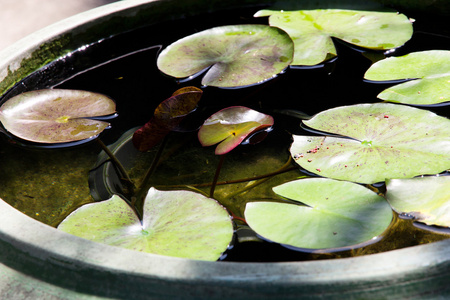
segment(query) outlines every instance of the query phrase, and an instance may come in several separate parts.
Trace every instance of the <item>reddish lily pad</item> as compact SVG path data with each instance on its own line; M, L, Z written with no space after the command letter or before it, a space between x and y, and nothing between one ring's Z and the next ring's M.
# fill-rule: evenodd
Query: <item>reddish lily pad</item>
M236 147L248 137L254 133L272 126L274 122L273 118L270 116L242 106L236 106L232 107L226 108L214 114L208 118L200 129L198 135L200 143L204 146L210 146L219 143L215 151L216 155L221 155L227 153Z
M164 73L177 78L189 77L210 67L202 80L203 85L222 87L238 87L256 84L270 79L288 67L293 58L293 43L290 37L281 29L264 25L234 25L217 27L200 32L176 41L161 52L157 61L158 68Z
M40 143L60 143L77 141L95 137L111 124L90 118L115 114L115 105L114 101L104 95L86 91L58 89L49 89L47 90L40 90L23 93L8 100L0 108L0 120L5 128L13 135L25 140Z
M151 120L133 134L133 144L138 150L144 152L149 150L160 142L170 131L174 130L187 115L195 110L202 95L202 90L195 87L184 87L174 92L172 96L161 103L157 107Z

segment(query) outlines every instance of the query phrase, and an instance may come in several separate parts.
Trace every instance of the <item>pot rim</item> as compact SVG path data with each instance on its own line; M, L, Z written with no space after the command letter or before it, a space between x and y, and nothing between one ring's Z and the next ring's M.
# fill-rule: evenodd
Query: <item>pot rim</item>
M79 277L79 282L95 280L106 274L117 274L114 280L122 280L131 286L141 282L150 282L148 289L161 285L161 279L170 282L172 286L161 286L165 292L170 294L173 286L188 288L194 284L214 295L224 290L231 296L229 288L247 284L246 289L239 289L239 296L258 291L277 298L280 294L270 294L268 289L275 286L294 292L315 293L310 289L311 285L334 286L337 292L341 286L352 287L355 291L366 288L368 282L378 282L370 287L374 290L381 289L396 277L394 284L405 286L415 284L422 276L436 272L448 279L450 275L450 239L439 242L359 257L316 261L263 263L217 262L198 261L138 252L97 243L68 234L28 217L0 199L0 265L19 270L24 274L73 290L85 289L74 283L62 283L60 277L69 276L75 272L82 272L86 278ZM34 54L42 49L42 41L52 43L61 39L64 34L71 33L70 42L50 53L46 59L54 59L64 54L70 47L83 45L81 42L88 31L100 25L117 24L114 18L121 17L130 19L138 15L138 21L124 25L119 30L125 31L134 26L140 26L150 22L142 19L139 14L144 10L150 16L155 16L156 12L150 12L159 6L163 7L166 16L177 9L174 0L125 0L99 7L58 22L26 37L0 52L0 81L9 77L13 78L9 86L0 87L0 94L15 82L42 66L43 61L26 68ZM204 2L211 6L219 1L187 0L185 6L178 9L178 15L186 15L185 7L195 7ZM263 1L249 0L233 0L222 6L254 4ZM44 274L43 269L52 271L53 275ZM94 34L88 37L94 40L99 37ZM88 289L86 293L101 293ZM112 290L105 295L117 295ZM209 7L205 7L202 12L208 11ZM206 288L213 285L214 290Z
M29 254L43 259L68 261L72 259L77 263L88 264L94 268L103 267L111 270L152 275L156 274L165 278L181 277L187 280L194 278L192 274L186 273L186 269L196 265L197 276L207 276L208 280L222 280L226 281L228 276L234 277L238 274L244 279L248 280L253 277L264 280L261 268L271 273L270 279L276 274L285 280L294 274L303 281L319 281L328 280L344 271L350 271L349 276L360 279L414 271L419 267L427 268L450 260L450 239L428 244L400 249L381 253L349 258L296 262L271 262L265 263L243 262L216 262L193 260L139 252L122 248L94 242L61 231L27 216L0 199L0 218L2 222L0 229L0 236L3 241L9 242L14 246L21 247L25 253L29 249ZM182 268L179 272L174 272L170 267Z

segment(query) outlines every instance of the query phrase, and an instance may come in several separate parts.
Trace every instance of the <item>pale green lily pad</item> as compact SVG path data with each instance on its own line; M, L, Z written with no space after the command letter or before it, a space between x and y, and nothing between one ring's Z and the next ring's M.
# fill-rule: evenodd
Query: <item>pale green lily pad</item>
M8 100L0 107L0 120L7 131L15 136L28 141L43 143L60 143L76 141L91 138L99 134L111 124L101 121L89 118L115 114L115 105L114 101L104 95L86 91L58 89L48 89L46 90L39 90L23 93Z
M396 85L381 92L377 97L386 101L417 105L427 105L441 103L450 101L449 95L450 87L450 51L440 50L432 50L430 51L415 52L399 57L391 57L377 62L368 69L364 76L366 79L376 81L385 81L405 79L415 79L410 81Z
M301 202L297 205L293 204L270 202L251 202L247 204L245 211L246 221L253 230L266 239L279 243L299 248L314 249L344 248L348 247L352 248L357 245L362 246L377 241L377 237L381 235L388 227L392 219L392 211L386 200L363 186L353 183L322 178L311 178L293 181L273 188L274 192L283 197L296 202Z
M412 216L417 221L430 225L436 225L450 227L450 176L431 176L429 177L421 177L409 179L390 179L386 181L386 186L387 190L386 197L393 209L399 214L403 213Z
M221 87L238 87L256 84L272 78L285 69L291 63L293 55L293 43L288 34L278 28L265 25L234 25L217 27L200 32L181 39L170 45L162 51L158 58L157 63L159 70L171 76L178 78L188 77L209 68L202 80L202 85Z
M189 191L161 191L151 188L145 200L142 224L134 212L126 202L117 195L108 200L82 206L71 214L59 225L58 229L93 241L143 252L193 259L216 261L232 242L233 230L231 219L226 210L217 201Z
M411 38L413 30L411 22L405 15L392 12L361 11L353 10L329 9L317 9L315 10L285 11L275 10L262 10L256 13L255 17L269 16L269 22L271 26L279 27L288 33L294 41L295 49L292 65L316 65L338 54L331 38L337 38L354 45L365 48L376 50L383 50L395 48L401 46Z
M349 138L328 136L294 136L294 141L290 150L292 156L299 165L310 172L326 177L337 179L369 184L383 181L387 178L409 178L424 174L436 174L450 168L450 120L439 116L429 111L396 104L380 103L376 104L362 104L335 108L321 112L308 121L303 121L306 125L316 130L341 135Z

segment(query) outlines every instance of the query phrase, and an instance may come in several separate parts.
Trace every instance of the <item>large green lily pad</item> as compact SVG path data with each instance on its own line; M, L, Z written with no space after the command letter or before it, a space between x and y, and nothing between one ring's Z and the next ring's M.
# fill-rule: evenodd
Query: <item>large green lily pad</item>
M317 9L313 10L287 11L283 10L262 10L256 13L255 17L269 16L269 23L286 31L294 41L295 48L294 59L291 65L316 65L332 57L337 56L337 52L331 37L337 38L360 47L377 50L384 50L399 47L411 38L413 30L411 22L405 15L392 12L384 12L330 9Z
M450 121L429 111L396 104L379 103L377 104L363 104L333 108L320 113L303 123L316 130L341 135L345 137L321 136L294 136L294 141L290 150L292 156L299 165L310 172L326 177L337 179L369 184L383 181L387 178L409 178L423 174L435 174L450 168Z
M115 113L115 103L111 99L104 95L85 91L76 90L54 89L34 91L23 93L12 98L5 102L0 108L0 120L8 132L24 140L41 143L58 143L69 142L87 139L95 136L99 134L111 124L101 121L89 118L108 115Z
M233 228L230 216L224 208L214 200L193 192L185 191L161 191L151 188L145 200L143 218L142 223L127 203L117 195L108 200L83 206L72 213L59 225L58 229L93 241L143 252L201 260L217 260L230 244L233 234Z
M299 248L316 249L338 248L349 247L361 244L365 245L373 241L387 229L392 219L392 210L384 198L358 184L322 178L311 178L293 181L273 188L274 192L281 196L299 204L292 204L273 202L251 202L247 204L245 211L246 220L250 227L260 235L269 240Z
M273 125L274 121L272 117L243 106L233 106L219 111L208 118L201 127L198 133L199 140L202 146L210 146L219 143L215 151L217 155L225 154L235 148L251 134L269 127Z
M236 87L252 85L272 78L282 71L291 63L293 55L293 43L288 34L278 28L265 25L234 25L217 27L200 32L181 39L170 45L162 51L157 60L158 67L162 72L177 78L184 78L195 74L210 67L202 79L202 85L222 87Z
M382 81L386 81L404 79L414 79L410 81L396 85L381 92L378 96L378 98L392 102L420 105L424 105L435 104L450 101L449 95L450 87L450 51L440 50L433 50L429 51L415 52L399 57L391 57L377 62L368 69L364 76L367 80Z
M421 177L409 179L390 179L386 181L387 189L386 198L394 210L400 214L403 213L412 216L417 221L425 223L429 225L437 225L450 227L450 176L431 176L429 177Z

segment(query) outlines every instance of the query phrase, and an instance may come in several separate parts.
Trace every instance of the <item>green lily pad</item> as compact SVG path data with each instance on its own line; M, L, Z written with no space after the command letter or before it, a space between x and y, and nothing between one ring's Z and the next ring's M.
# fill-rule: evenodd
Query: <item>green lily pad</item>
M201 81L203 85L222 87L236 87L252 85L272 78L286 68L291 63L293 55L293 42L285 32L278 28L265 25L237 25L217 27L200 32L181 39L165 48L159 56L157 62L158 67L162 72L177 78L183 78L194 75L210 67Z
M391 206L397 213L410 215L417 221L425 223L429 225L437 225L450 227L450 176L434 176L430 177L421 177L409 179L390 179L386 181L387 192L386 197Z
M320 136L294 136L294 141L290 150L292 156L299 165L310 172L326 177L337 179L369 184L383 181L387 178L409 178L424 174L435 174L450 168L450 120L428 111L401 105L385 103L364 104L334 108L320 113L303 123L316 130L342 135L346 137Z
M269 240L298 248L315 249L344 248L354 248L358 245L362 246L377 241L377 237L381 235L388 227L392 219L392 210L384 198L364 187L354 183L321 178L311 178L289 182L274 188L274 192L281 196L299 204L292 204L272 202L251 202L247 204L245 211L246 220L250 227L260 235Z
M234 106L232 107L226 108L214 114L207 119L199 130L198 135L199 140L202 146L210 146L219 143L215 151L216 155L221 155L227 153L236 147L249 136L254 133L274 125L274 121L272 117L243 106Z
M226 210L214 200L193 192L185 191L161 191L151 188L145 200L143 218L142 223L127 203L117 195L108 200L82 206L71 214L59 225L58 229L93 241L143 252L186 258L212 261L217 260L226 249L232 240L233 230L231 219Z
M315 65L337 55L336 49L331 38L337 38L357 46L377 50L384 50L399 47L411 38L413 30L411 22L405 15L394 12L384 12L330 9L318 9L314 10L287 11L283 10L262 10L256 13L255 17L269 16L269 23L286 31L294 41L295 51L292 65Z
M58 143L69 142L87 139L95 136L99 134L111 124L103 121L90 119L90 118L108 115L115 113L115 103L111 99L104 95L85 91L57 89L49 89L47 90L40 90L23 93L12 98L5 102L0 108L0 120L8 132L24 140L41 143Z
M368 69L364 77L369 80L380 81L385 81L405 79L414 79L410 81L396 85L381 92L377 97L386 101L417 105L427 105L440 103L450 101L449 95L450 87L450 51L440 50L430 50L432 51L415 52L399 57L391 57L377 62Z

